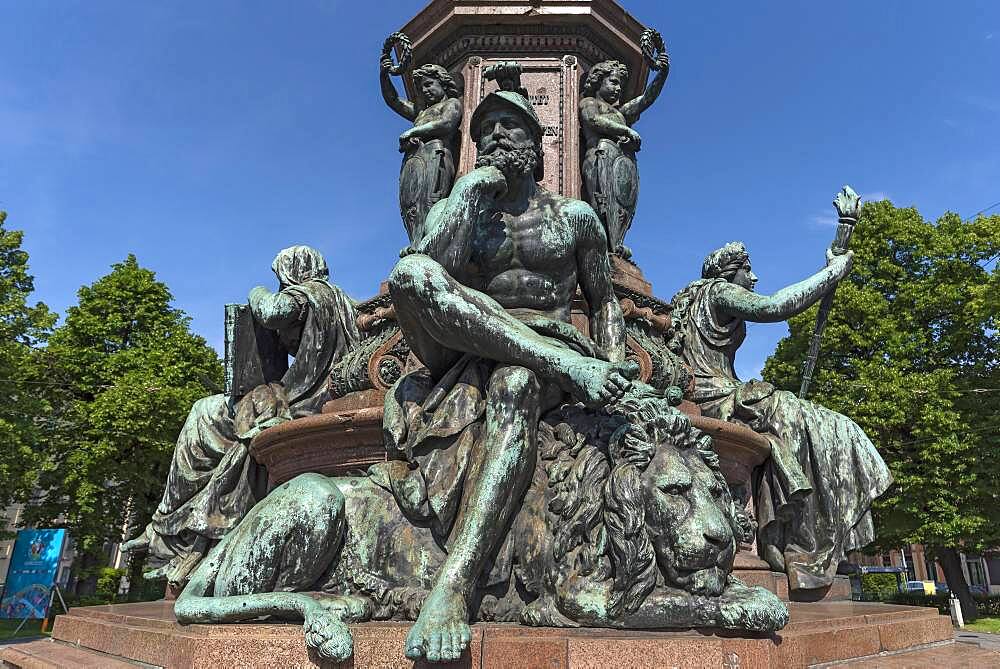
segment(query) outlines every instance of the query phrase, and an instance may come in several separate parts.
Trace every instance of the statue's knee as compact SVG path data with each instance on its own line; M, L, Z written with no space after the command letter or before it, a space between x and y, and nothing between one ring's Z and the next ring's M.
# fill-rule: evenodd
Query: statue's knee
M537 400L541 386L535 373L529 369L518 366L509 366L498 369L494 374L490 384L489 394L496 398L510 398L519 403L527 401Z
M428 278L433 269L433 261L426 256L419 254L413 254L404 257L397 262L388 279L388 284L390 292L393 296L413 294L416 289Z

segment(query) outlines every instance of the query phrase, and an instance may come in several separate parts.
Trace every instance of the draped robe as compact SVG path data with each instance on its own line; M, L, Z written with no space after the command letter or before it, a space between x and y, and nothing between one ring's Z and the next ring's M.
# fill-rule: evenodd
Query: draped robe
M754 491L758 524L758 551L773 568L787 573L791 590L820 588L831 584L838 564L848 552L871 543L875 539L870 509L872 501L884 492L893 481L886 465L860 427L847 417L759 380L741 382L734 371L735 354L747 334L745 321L736 318L722 323L711 307L711 293L725 278L696 280L674 298L675 305L684 304L679 319L683 336L683 359L693 369L695 384L692 400L700 406L703 415L722 420L742 423L767 437L771 444L771 457L754 475Z
M193 406L177 439L163 497L146 531L151 564L177 565L192 556L203 554L210 543L219 539L239 523L244 516L266 494L267 472L249 456L249 442L261 427L241 432L230 411L228 398L220 394L198 400ZM250 298L255 317L263 326L277 331L282 342L296 356L276 389L273 383L270 392L278 392L281 409L264 426L283 420L318 413L327 398L326 383L330 368L359 339L353 302L340 288L322 279L310 279L296 285L287 285L274 295L264 289L256 289Z

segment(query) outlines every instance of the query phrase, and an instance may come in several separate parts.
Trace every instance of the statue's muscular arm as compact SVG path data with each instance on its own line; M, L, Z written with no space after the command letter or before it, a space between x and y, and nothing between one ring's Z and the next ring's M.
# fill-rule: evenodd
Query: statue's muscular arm
M574 202L566 207L564 214L572 219L577 226L577 268L578 282L591 310L590 325L591 337L609 362L622 362L625 358L625 331L624 320L620 305L614 293L605 232L599 218L590 206L582 202Z
M778 322L786 320L804 311L834 287L849 272L852 262L853 252L830 258L829 265L815 274L801 281L783 288L772 295L761 295L733 283L724 283L715 288L710 295L712 308L718 313L753 322Z
M664 86L669 72L669 62L664 54L660 56L661 64L665 64L664 68L657 71L653 79L645 90L643 94L621 105L620 110L626 121L630 126L638 121L641 114L653 104L658 97Z
M428 214L425 225L427 232L416 246L417 253L427 255L437 262L454 278L467 266L471 255L473 231L475 227L493 208L496 197L506 191L506 181L502 173L494 167L484 167L475 169L457 180L449 197L436 203Z
M412 122L417 118L417 112L414 104L408 100L400 98L398 93L394 85L391 80L389 69L392 65L391 59L387 63L384 59L380 64L380 85L383 98L387 105L401 116Z

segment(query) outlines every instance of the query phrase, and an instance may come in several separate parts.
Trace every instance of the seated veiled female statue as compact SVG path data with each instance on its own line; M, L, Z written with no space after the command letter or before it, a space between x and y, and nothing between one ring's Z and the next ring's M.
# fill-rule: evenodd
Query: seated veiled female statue
M328 281L329 270L320 252L306 246L294 246L281 251L271 265L281 286L276 294L259 285L249 293L249 307L258 325L274 332L294 360L278 383L260 386L242 398L234 408L224 393L203 398L194 404L177 439L163 497L151 521L141 535L123 545L125 551L147 550L150 564L158 567L146 575L151 578L166 576L173 585L183 584L190 572L213 544L239 523L248 510L266 494L266 472L248 454L249 441L260 429L292 418L318 413L327 398L326 386L330 368L359 338L354 303L342 290Z
M673 315L682 339L682 358L693 369L695 384L692 399L707 417L742 423L769 438L772 455L753 478L758 524L758 551L773 569L787 573L790 590L805 590L830 586L840 560L852 549L864 547L875 539L869 505L891 485L891 474L870 440L851 419L759 380L741 381L734 372L734 357L746 334L746 322L779 322L803 311L830 291L851 269L852 253L836 256L828 252L828 265L812 276L768 296L753 292L757 279L751 269L750 258L742 243L733 242L711 253L704 262L701 279L691 283L673 298Z

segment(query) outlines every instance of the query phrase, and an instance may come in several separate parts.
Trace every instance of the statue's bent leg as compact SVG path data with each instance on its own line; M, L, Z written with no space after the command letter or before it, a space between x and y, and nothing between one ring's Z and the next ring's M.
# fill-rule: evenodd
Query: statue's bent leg
M343 659L351 655L352 640L344 621L363 617L365 612L352 601L340 607L319 602L308 595L291 591L307 589L323 576L340 546L344 533L344 497L332 480L319 474L303 474L277 488L249 512L240 525L224 537L195 570L188 585L175 603L175 615L180 623L208 623L235 622L270 615L304 618L307 644L325 658Z
M541 387L535 374L522 366L497 367L490 380L486 403L486 420L482 448L467 480L459 515L454 526L447 559L436 576L435 583L406 642L406 655L412 659L426 658L431 661L455 661L468 646L471 636L468 620L468 604L486 559L503 539L520 504L535 465L537 426L541 410Z
M602 406L608 402L602 396L617 396L623 386L636 377L638 370L623 372L630 364L617 365L595 358L586 357L539 334L513 316L488 295L463 285L447 273L441 265L426 255L414 254L399 260L389 279L389 288L400 325L412 350L436 377L457 360L456 352L472 354L504 364L525 366L543 379L553 379L565 391L589 405Z

